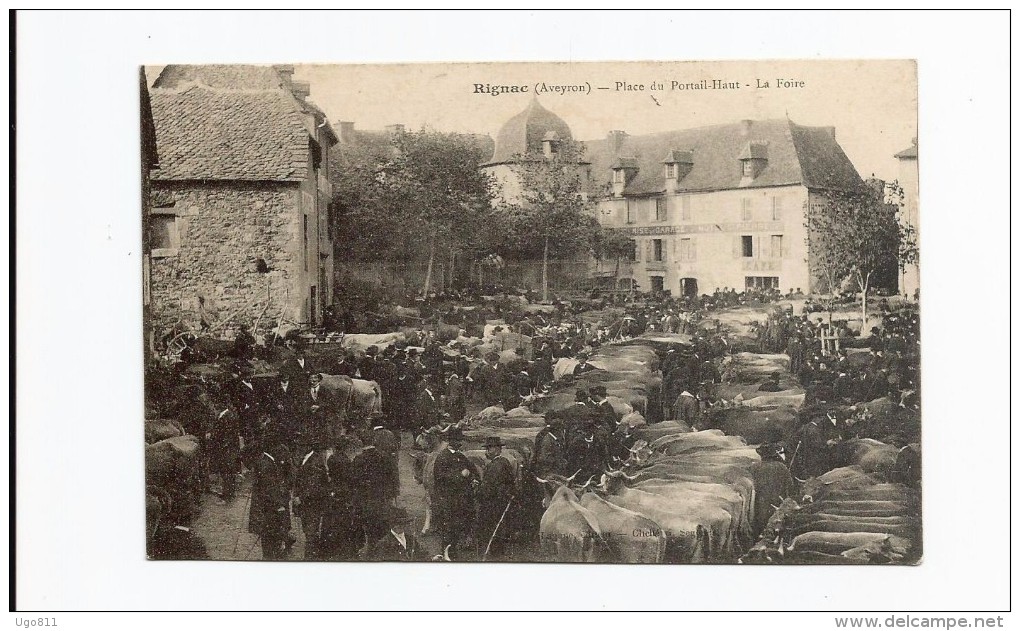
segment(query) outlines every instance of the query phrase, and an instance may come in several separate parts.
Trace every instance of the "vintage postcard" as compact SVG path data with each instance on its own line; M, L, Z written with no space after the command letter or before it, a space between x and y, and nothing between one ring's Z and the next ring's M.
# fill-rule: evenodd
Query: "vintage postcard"
M145 535L148 559L656 564L918 564L922 558L917 70L911 60L827 61L813 61L145 66L140 69L145 370Z

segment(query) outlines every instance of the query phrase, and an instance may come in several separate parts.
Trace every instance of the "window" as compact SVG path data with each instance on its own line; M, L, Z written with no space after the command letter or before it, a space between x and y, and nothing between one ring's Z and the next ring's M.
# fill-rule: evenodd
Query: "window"
M180 232L177 215L173 207L167 208L155 208L150 211L149 224L149 244L152 257L174 256L178 253L180 246Z
M753 257L753 236L741 236L741 250L743 258L748 258Z
M322 168L322 163L323 153L320 144L313 139L309 137L309 149L312 159L312 168L317 170Z
M742 160L742 175L745 177L754 177L754 166L752 160Z
M664 277L660 276L652 276L650 278L652 291L656 292L660 292L664 291Z
M681 199L681 220L686 221L691 220L691 195L684 195Z
M667 200L664 198L656 198L656 221L663 222L667 220Z
M314 324L317 322L317 288L314 286L310 286L310 294L309 305L310 303L309 321Z
M691 261L695 260L695 253L693 240L689 238L682 238L679 243L680 253L680 260L687 261Z
M677 176L677 163L670 163L666 165L666 177L669 179L675 179Z
M783 235L771 235L771 258L779 259L783 257Z
M751 198L742 198L741 203L742 217L742 221L752 221Z
M309 237L309 233L308 229L309 223L307 213L303 217L303 232L304 254L303 258L304 262L304 270L307 271L308 267L307 263L308 259Z
M633 262L638 260L638 246L636 241L633 241L631 250L627 253L626 260Z
M782 197L778 196L774 196L772 199L772 221L780 221L782 218Z
M620 184L625 183L625 177L623 169L614 169L613 172L613 183L618 183Z
M656 262L660 262L663 261L663 239L653 239L652 242L653 245L652 260Z
M778 289L779 285L779 277L753 277L749 276L745 278L745 289Z
M625 203L625 211L626 223L629 224L634 223L630 201L628 199Z

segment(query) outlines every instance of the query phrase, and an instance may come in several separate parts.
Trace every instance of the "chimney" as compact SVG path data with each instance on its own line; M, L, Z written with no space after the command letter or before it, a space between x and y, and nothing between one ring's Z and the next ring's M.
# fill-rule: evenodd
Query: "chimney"
M293 65L275 65L274 68L280 75L284 81L285 85L290 86L295 69Z
M354 141L355 123L351 121L337 121L336 126L339 132L339 139L341 143L350 143Z
M742 119L741 122L741 132L743 137L746 137L750 135L753 124L753 121L749 119Z
M310 83L301 81L291 81L291 90L297 98L302 99L310 96Z
M385 131L390 135L398 135L404 133L405 129L405 124L392 124L385 126Z
M618 154L622 147L624 141L627 135L626 131L618 130L612 130L608 132L607 138L610 150L613 155Z

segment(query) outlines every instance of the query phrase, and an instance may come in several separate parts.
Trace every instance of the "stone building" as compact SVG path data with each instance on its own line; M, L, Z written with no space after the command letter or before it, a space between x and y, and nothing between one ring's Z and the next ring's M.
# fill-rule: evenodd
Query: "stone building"
M308 100L309 84L292 81L293 66L201 66L166 66L152 85L151 105L160 160L151 177L151 206L145 232L149 245L150 292L153 327L158 331L176 326L218 334L240 324L270 327L280 321L293 325L314 325L321 321L323 307L332 301L333 255L328 155L337 138L322 111Z
M918 198L919 194L918 147L917 138L913 138L912 146L894 155L899 161L899 183L903 190L904 197L901 212L901 220L913 228L916 237L919 225ZM911 297L919 290L920 282L919 266L915 264L904 265L900 278L900 294Z
M729 287L735 289L766 288L811 290L816 287L809 265L805 227L805 210L823 202L821 195L828 190L861 191L866 186L836 140L834 127L805 127L787 120L744 120L736 123L634 136L612 130L605 139L587 142L586 158L591 161L596 186L608 191L598 203L599 222L623 230L637 241L623 284L636 283L641 290L669 290L675 295L698 295Z

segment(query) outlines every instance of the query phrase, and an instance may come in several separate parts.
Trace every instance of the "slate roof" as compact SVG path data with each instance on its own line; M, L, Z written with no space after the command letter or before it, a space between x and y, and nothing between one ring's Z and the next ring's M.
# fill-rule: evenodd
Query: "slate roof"
M309 153L308 132L303 124L299 107L294 97L284 90L220 90L193 84L185 90L153 89L151 101L161 168L153 173L154 180L300 181L307 176Z
M664 192L663 156L670 156L674 152L689 152L693 159L691 170L679 183L678 190L705 191L800 184L813 189L863 190L864 184L856 170L834 138L832 128L800 126L786 119L727 124L643 135L623 135L618 151L612 151L608 139L585 141L585 159L592 164L592 172L597 184L609 183L611 176L611 166L620 158L634 158L640 168L624 189L624 195L646 195ZM767 143L767 162L758 175L748 186L741 187L742 172L740 158L744 150L757 157L759 149L753 149L759 143Z
M542 151L542 140L552 131L561 140L569 140L573 138L570 128L564 120L541 105L536 98L531 101L527 108L507 121L500 130L496 138L492 158L485 166L509 162L515 156Z
M192 83L198 83L211 88L224 89L238 89L263 90L284 89L285 82L282 76L271 66L236 64L230 65L211 64L207 65L167 65L153 84L153 89L177 89Z

